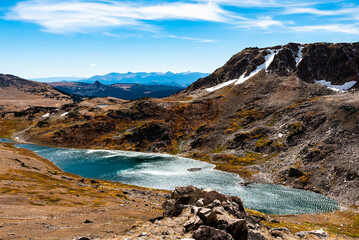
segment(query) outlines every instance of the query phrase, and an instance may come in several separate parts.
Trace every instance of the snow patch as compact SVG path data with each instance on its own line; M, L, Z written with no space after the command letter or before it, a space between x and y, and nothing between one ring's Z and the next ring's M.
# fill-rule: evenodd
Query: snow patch
M213 87L208 88L204 89L209 92L212 92L219 89L232 84L235 83L235 85L237 85L243 83L249 79L254 76L262 70L264 70L267 72L268 67L269 67L277 53L278 53L283 49L269 49L265 51L269 52L268 53L265 57L265 62L261 65L259 66L247 76L245 76L245 73L237 79L233 79Z
M61 114L61 117L63 117L69 114L69 112L64 112L66 113Z
M232 79L234 80L230 80L226 82L220 84L216 86L205 89L206 91L211 92L212 92L219 89L232 84L238 80L239 79Z
M243 83L260 72L261 70L265 70L267 73L267 70L270 65L274 59L275 55L279 52L281 51L281 49L277 50L269 49L271 50L266 50L270 52L265 56L265 62L261 65L259 66L247 76L245 76L245 74L242 75L235 84L236 85Z
M331 82L324 80L315 80L315 83L321 84L326 86L330 89L334 91L344 91L348 90L352 87L358 82L356 81L352 81L344 83L346 84L340 85L332 85Z
M50 113L46 113L48 114L45 114L41 117L45 118L50 116Z
M299 48L296 59L295 58L296 62L296 66L297 68L299 64L302 60L302 52L303 48L300 44L299 47Z

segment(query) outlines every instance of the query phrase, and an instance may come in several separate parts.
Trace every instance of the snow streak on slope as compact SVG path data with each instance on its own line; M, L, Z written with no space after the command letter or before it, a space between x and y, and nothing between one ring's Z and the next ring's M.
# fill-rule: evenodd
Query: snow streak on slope
M296 66L297 68L302 59L302 53L303 47L300 45L298 46L299 48L296 59L295 58L296 62Z
M326 86L330 89L334 91L344 91L348 90L353 87L356 83L358 81L352 81L344 83L346 84L340 85L332 85L331 82L324 80L315 80L315 83L318 83Z
M206 91L211 92L212 92L219 89L232 84L238 80L239 79L232 79L234 80L230 80L226 82L220 84L216 86L205 89Z
M237 79L230 80L226 82L220 84L216 86L205 89L206 91L211 92L232 84L235 83L235 85L237 85L243 83L249 79L254 76L262 70L265 70L267 73L267 70L270 65L274 59L275 55L283 49L275 50L277 49L269 49L267 50L266 50L268 54L265 57L265 62L261 65L259 66L247 76L245 76L245 73Z

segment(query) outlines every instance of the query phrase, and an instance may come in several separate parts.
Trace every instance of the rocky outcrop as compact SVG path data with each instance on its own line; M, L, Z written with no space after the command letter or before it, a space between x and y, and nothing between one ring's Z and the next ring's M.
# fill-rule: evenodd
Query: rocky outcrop
M183 226L186 232L193 231L193 238L199 240L214 240L218 239L239 240L243 240L248 239L248 230L247 221L248 217L244 208L244 205L239 197L229 196L224 195L216 191L208 189L201 189L191 186L185 187L177 187L172 193L170 198L163 205L164 210L165 208L164 216L169 217L176 217L182 214L185 209L190 209L191 215L189 220Z

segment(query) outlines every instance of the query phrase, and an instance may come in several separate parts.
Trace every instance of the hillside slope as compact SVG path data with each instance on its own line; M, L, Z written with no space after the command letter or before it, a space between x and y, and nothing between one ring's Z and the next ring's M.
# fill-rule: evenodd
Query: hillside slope
M0 110L4 110L8 111L16 109L24 109L30 106L57 107L67 103L73 103L73 98L58 91L52 87L46 84L27 80L11 75L0 74Z

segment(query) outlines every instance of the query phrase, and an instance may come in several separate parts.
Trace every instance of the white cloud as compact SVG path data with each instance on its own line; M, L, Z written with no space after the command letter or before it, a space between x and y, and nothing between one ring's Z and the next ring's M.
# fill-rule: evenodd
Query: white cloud
M27 0L29 1L20 2L4 17L8 20L18 20L30 22L38 24L46 31L54 33L85 32L90 29L102 27L135 26L143 25L146 21L173 20L205 21L222 22L227 22L226 11L216 4L210 3L194 3L170 2L154 5L147 5L130 2L117 2L111 1L101 2L97 2L82 0L47 1L43 0Z
M281 8L296 7L300 7L311 6L317 4L329 2L333 2L333 0L319 1L311 1L307 2L302 0L197 0L200 2L209 2L216 3L222 5L234 6L248 8L254 7L263 8Z
M354 25L350 25L345 21L359 21L359 7L353 6L348 6L338 9L323 10L315 8L317 4L342 2L339 0L325 0L321 1L315 0L306 1L298 0L185 0L170 1L162 0L143 1L93 0L25 0L19 2L6 14L5 19L23 21L40 25L44 31L61 34L68 33L87 32L97 30L105 31L103 35L120 38L128 38L132 37L143 38L143 34L136 34L140 31L152 32L157 36L163 36L157 24L159 22L170 20L203 21L210 22L216 22L230 24L238 28L247 29L258 28L266 30L276 26L285 29L294 22L284 20L293 18L292 14L310 14L320 16L342 16L331 20L324 25L315 26L313 23L289 28L295 31L313 31L317 30L357 34L358 28ZM266 10L260 13L268 15L255 18L245 12L232 12L224 10L224 6L233 6L243 8L257 8ZM216 40L187 37L172 35L172 38L202 42L214 42ZM107 32L114 28L117 30L122 29L129 29L137 31L133 33L115 33Z
M136 34L122 33L116 34L108 32L104 32L103 35L110 36L110 37L123 38L143 38L143 35L141 34Z
M292 30L300 32L319 31L325 31L342 33L351 34L359 34L359 29L356 25L350 24L335 24L331 25L321 25L307 26L291 27Z
M97 64L93 63L89 65L92 67L95 67L96 65Z
M359 8L357 7L352 7L348 8L344 8L333 10L321 10L314 8L289 8L287 9L282 13L287 15L290 14L310 14L322 16L339 16L341 15L349 17L348 16L348 15L353 17L358 16L359 16Z
M251 28L255 27L264 29L268 29L271 26L283 26L283 22L281 21L279 21L273 20L271 16L261 16L263 17L259 17L256 19L248 19L235 23L235 24L237 28Z
M211 43L216 42L216 40L208 39L197 38L187 37L182 37L174 35L169 35L168 37L177 39L188 40L200 42L207 43Z
M313 8L291 8L284 11L284 14L307 14L322 15L326 16L335 15L335 11L324 10L320 10Z

